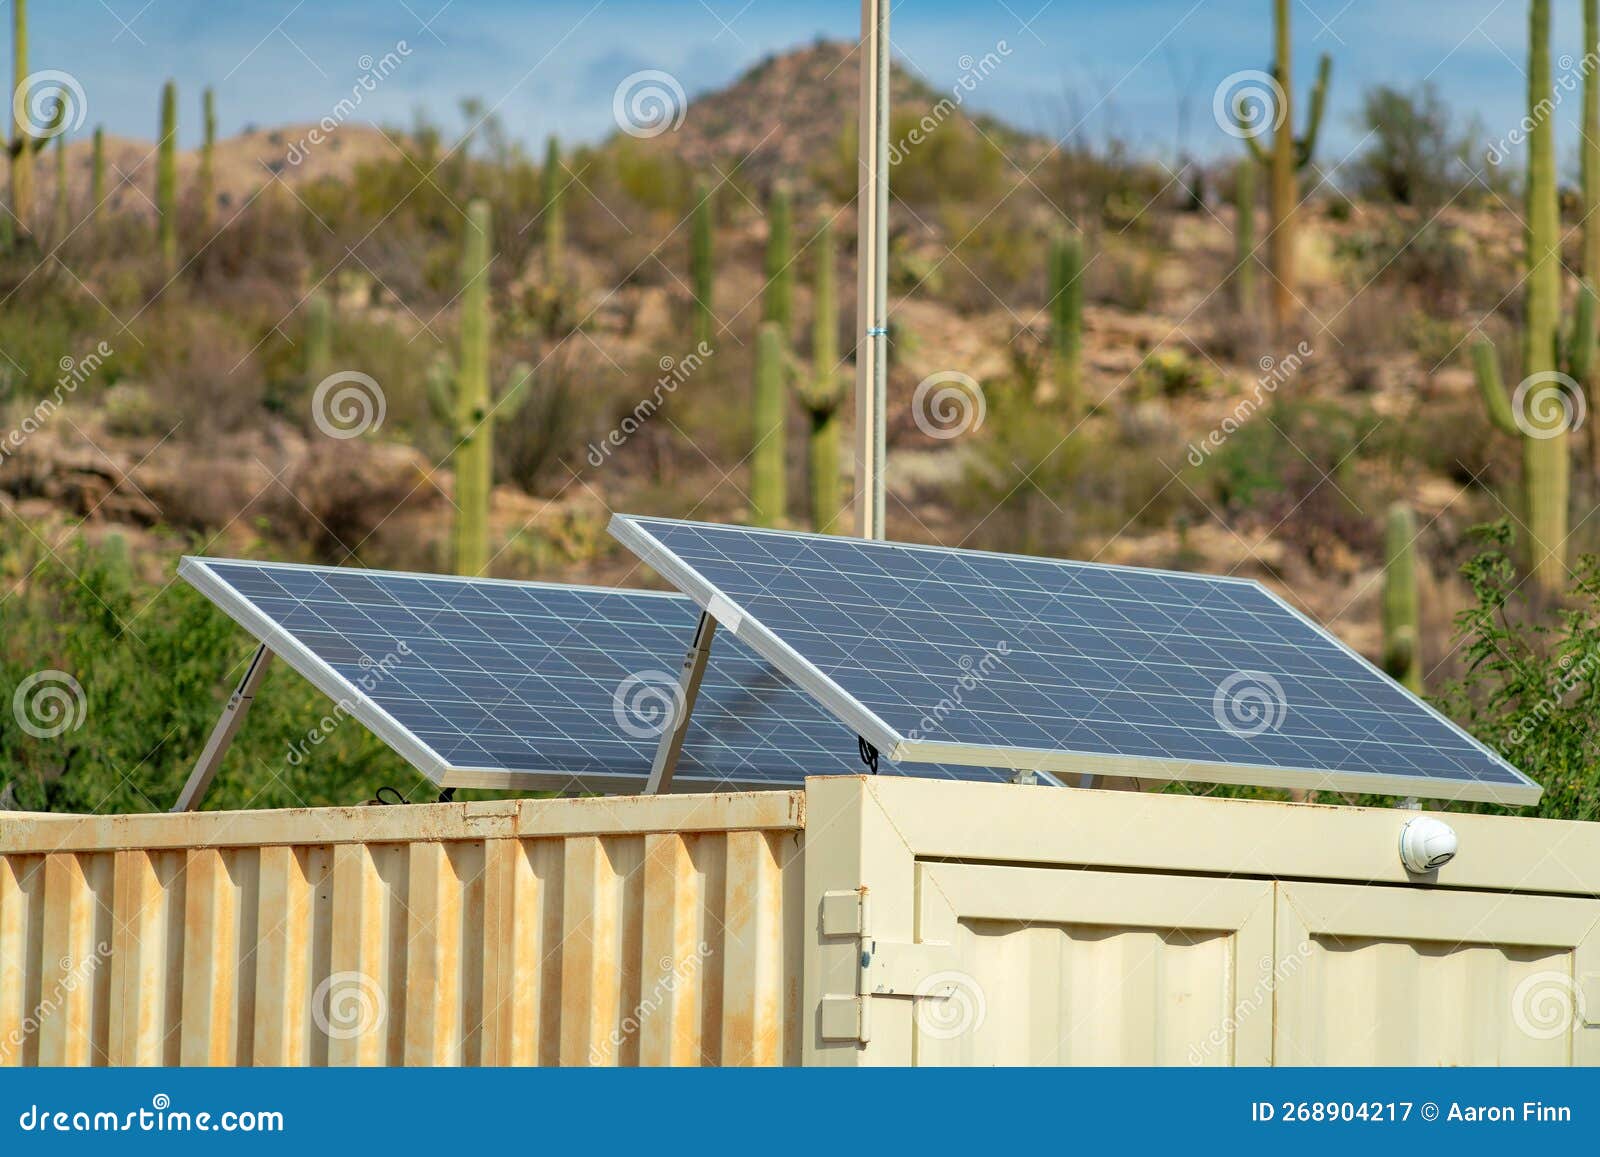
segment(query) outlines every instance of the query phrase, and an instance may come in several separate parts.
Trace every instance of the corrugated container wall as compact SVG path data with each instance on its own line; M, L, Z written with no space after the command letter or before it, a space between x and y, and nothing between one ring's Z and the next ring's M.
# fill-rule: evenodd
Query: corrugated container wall
M769 1065L798 1062L800 848L804 793L780 793L71 819L6 815L0 823L0 1065L641 1064Z
M9 1064L773 1064L848 1065L1037 1064L1600 1064L1600 825L1450 812L1461 851L1433 872L1410 873L1399 857L1400 834L1419 812L927 780L888 775L810 778L804 791L136 817L0 816L0 1061Z

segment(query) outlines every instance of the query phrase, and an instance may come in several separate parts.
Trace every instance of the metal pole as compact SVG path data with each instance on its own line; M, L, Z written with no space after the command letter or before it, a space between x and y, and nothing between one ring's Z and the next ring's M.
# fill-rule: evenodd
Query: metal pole
M708 613L702 612L691 644L681 665L679 688L679 714L668 722L668 726L660 738L645 794L654 795L670 791L675 769L690 722L716 629L716 620Z
M172 811L185 812L198 810L227 750L250 708L258 688L272 658L272 653L264 644L259 647L217 722Z
M889 144L890 122L890 51L889 28L890 0L862 0L861 85L859 142L858 233L857 457L858 531L863 538L883 538L885 503L888 275Z

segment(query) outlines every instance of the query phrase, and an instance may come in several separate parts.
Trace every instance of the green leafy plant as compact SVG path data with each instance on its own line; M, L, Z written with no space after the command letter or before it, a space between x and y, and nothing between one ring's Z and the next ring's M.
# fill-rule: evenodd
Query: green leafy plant
M1456 720L1546 789L1537 812L1545 816L1585 820L1600 819L1600 760L1594 721L1600 714L1600 558L1588 554L1579 559L1564 593L1564 604L1553 619L1534 617L1523 598L1521 576L1513 560L1515 535L1508 521L1475 530L1482 550L1461 569L1474 595L1474 604L1457 617L1457 645L1465 663L1465 673L1442 692L1439 702Z

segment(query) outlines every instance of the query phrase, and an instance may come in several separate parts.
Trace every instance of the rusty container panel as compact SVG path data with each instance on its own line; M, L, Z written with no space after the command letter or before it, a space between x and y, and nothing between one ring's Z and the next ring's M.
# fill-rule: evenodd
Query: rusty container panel
M0 817L0 1065L697 1065L773 1065L799 1062L801 840L803 793L776 792L618 800L575 800L137 817Z

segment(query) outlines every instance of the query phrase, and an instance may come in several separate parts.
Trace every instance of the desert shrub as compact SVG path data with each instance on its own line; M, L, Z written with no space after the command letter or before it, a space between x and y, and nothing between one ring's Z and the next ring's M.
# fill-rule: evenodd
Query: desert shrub
M1302 548L1315 565L1327 558L1329 549L1342 545L1364 553L1376 549L1381 528L1371 511L1382 508L1377 497L1367 494L1357 471L1363 453L1375 452L1369 441L1384 423L1369 410L1338 403L1274 396L1268 405L1248 418L1201 463L1202 490L1235 521L1249 520Z
M1594 721L1600 711L1600 558L1590 554L1577 561L1567 595L1553 611L1527 604L1523 577L1514 562L1514 535L1507 521L1477 529L1481 552L1462 568L1475 602L1457 618L1457 643L1464 650L1466 671L1440 694L1441 705L1469 730L1545 788L1538 815L1585 820L1600 819L1600 755Z
M1215 378L1204 361L1179 348L1165 347L1149 352L1136 370L1134 395L1143 398L1174 398L1204 392L1214 384Z
M391 447L321 438L312 440L303 459L297 461L265 495L262 505L276 540L316 562L343 563L366 543L378 528L410 502L422 503L433 497L407 453Z
M77 361L95 353L102 339L114 350L133 344L132 339L118 332L118 324L83 294L53 290L35 297L21 292L0 308L0 349L6 353L0 364L5 369L9 396L18 402L37 401L53 395L65 370L62 359ZM105 385L115 383L125 360L114 356L76 390L79 396L89 396Z
M1432 84L1427 82L1409 93L1383 84L1364 93L1359 122L1371 141L1350 168L1355 190L1365 198L1432 210L1456 197L1464 189L1477 188L1472 178L1471 135L1457 129L1447 107Z
M0 693L8 706L30 678L38 677L23 697L28 704L53 685L82 708L80 725L41 738L11 725L0 729L0 785L23 809L89 812L159 811L170 808L255 642L185 583L152 586L134 574L126 550L113 538L97 548L79 540L37 569L0 606ZM360 803L383 784L393 784L417 799L433 798L425 782L359 724L346 718L318 746L305 743L307 732L334 714L334 704L280 663L268 677L207 798L206 808L256 808ZM17 549L14 530L0 542L0 559ZM43 725L49 717L31 713L30 719ZM81 716L75 705L68 721Z
M519 404L497 422L495 448L497 469L501 476L532 495L550 491L552 481L565 481L568 476L561 466L564 460L577 466L588 440L584 435L593 415L564 352L557 351L536 367Z
M966 467L949 501L972 522L971 544L1032 554L1068 556L1081 553L1088 544L1110 536L1165 525L1184 504L1185 491L1172 485L1172 473L1164 463L1177 463L1182 455L1176 434L1167 423L1128 419L1119 424L1099 417L1075 425L1065 415L1043 403L1020 381L1008 379L984 383L986 414L983 425L962 437L972 441Z
M994 135L980 131L963 116L911 108L898 108L892 113L891 138L892 181L896 199L914 205L959 202L994 203L1005 189L1012 166ZM858 127L852 118L839 137L832 156L815 166L812 173L831 198L842 203L854 198L858 181Z
M181 433L187 437L203 437L245 426L260 410L265 396L264 382L254 352L255 337L242 331L236 319L167 301L147 314L138 372L148 383L152 398L160 409L173 416L173 426L182 421Z
M1474 303L1476 268L1472 241L1463 231L1439 219L1417 220L1402 215L1371 231L1346 240L1336 247L1336 254L1352 261L1357 286L1366 287L1373 285L1414 292L1436 313L1456 313ZM1487 298L1491 307L1499 294Z
M1375 392L1385 384L1384 373L1399 359L1406 363L1410 335L1409 312L1394 292L1377 287L1371 287L1357 293L1341 310L1337 324L1338 341L1332 344L1334 358L1350 389L1364 393Z

